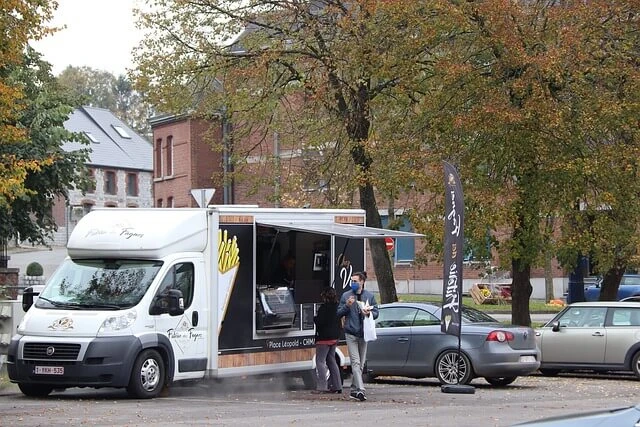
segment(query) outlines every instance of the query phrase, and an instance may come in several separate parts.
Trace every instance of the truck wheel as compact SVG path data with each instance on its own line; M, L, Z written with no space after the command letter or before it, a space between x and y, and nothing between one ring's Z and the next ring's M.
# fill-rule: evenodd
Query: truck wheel
M165 368L163 359L157 351L152 349L147 349L139 354L133 366L129 384L127 390L130 396L135 398L146 399L157 397L163 389L165 382Z
M340 375L340 383L342 387L344 384L344 380L345 374L343 369L340 363L340 360L338 356L336 354L336 364L337 364Z
M636 377L640 378L640 351L639 351L633 356L631 368L632 372L636 375Z
M43 397L48 396L52 392L54 388L52 385L40 384L29 384L19 383L18 386L22 393L27 396L32 397Z
M302 375L302 379L305 387L308 390L315 390L317 385L316 370L312 369L313 370L303 371Z

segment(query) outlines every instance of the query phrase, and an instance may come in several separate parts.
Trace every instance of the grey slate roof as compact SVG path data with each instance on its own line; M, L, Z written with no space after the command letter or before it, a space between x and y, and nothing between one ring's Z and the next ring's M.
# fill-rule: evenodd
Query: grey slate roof
M89 165L94 166L111 167L115 169L129 169L147 171L153 171L153 147L151 143L139 135L127 125L119 119L109 110L100 108L83 106L73 111L69 118L64 124L65 129L74 132L89 132L97 139L98 143L91 142L89 146L91 150ZM88 146L73 142L66 142L63 146L64 151L73 151ZM113 126L121 126L131 138L127 139L120 136Z

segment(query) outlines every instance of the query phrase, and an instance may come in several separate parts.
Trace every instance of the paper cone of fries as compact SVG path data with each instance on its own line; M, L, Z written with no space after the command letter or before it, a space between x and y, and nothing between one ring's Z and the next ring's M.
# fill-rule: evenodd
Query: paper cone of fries
M218 233L218 322L218 332L220 332L221 325L225 315L229 303L229 299L233 289L235 282L236 275L240 265L239 250L236 236L229 238L226 230L219 230Z

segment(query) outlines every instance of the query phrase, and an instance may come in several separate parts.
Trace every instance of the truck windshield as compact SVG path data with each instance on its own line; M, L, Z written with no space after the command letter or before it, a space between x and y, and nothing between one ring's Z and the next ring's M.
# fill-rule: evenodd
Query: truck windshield
M67 259L60 267L51 278L35 305L40 308L77 309L96 309L113 310L130 308L138 304L151 284L163 263L159 261L154 261L122 259Z

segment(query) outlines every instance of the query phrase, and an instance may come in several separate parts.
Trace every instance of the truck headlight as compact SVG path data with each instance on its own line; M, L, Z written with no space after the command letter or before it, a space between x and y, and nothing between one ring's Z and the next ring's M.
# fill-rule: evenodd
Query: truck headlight
M135 321L137 317L137 314L135 310L131 310L126 313L115 316L111 316L106 318L100 328L98 333L103 333L119 331L125 329L129 328Z

